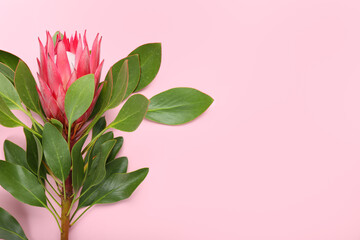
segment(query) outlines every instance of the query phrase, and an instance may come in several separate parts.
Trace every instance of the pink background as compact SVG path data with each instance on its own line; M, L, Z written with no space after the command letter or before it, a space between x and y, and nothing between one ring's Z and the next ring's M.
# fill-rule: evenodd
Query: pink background
M139 45L150 42L163 42L163 61L157 79L142 92L148 97L169 88L181 86L197 88L211 95L216 101L203 116L190 124L174 127L159 125L145 121L136 132L124 134L126 143L120 154L130 157L130 171L147 166L151 170L145 181L130 199L117 204L97 206L90 210L72 229L71 239L82 240L102 239L147 240L181 240L196 239L219 240L360 240L360 3L356 0L234 0L211 1L197 0L168 1L164 0L132 1L89 0L85 1L13 1L0 1L1 17L0 47L21 56L31 67L35 75L38 52L37 36L44 40L46 30L65 30L69 32L87 29L90 42L98 31L103 36L102 56L105 60L104 73L117 60L125 56ZM45 210L19 203L8 193L0 189L0 205L18 218L30 240L58 240L58 229L50 214ZM8 138L24 147L24 139L21 129L6 129L0 126L0 142ZM115 117L117 109L105 115L109 121ZM117 136L123 133L115 131Z

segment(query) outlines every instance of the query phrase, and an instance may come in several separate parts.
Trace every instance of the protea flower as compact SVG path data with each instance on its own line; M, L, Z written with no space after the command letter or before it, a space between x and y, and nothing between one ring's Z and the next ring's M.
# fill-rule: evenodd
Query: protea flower
M82 127L89 117L93 109L101 90L101 85L99 88L99 83L101 71L103 64L103 60L100 64L100 47L101 39L98 34L94 41L90 53L86 38L86 31L82 42L81 35L76 33L68 39L65 32L63 37L58 33L55 44L48 31L45 48L39 38L40 48L40 60L37 59L39 67L38 77L40 85L37 89L44 112L48 119L56 119L63 123L65 132L68 127L68 123L65 112L64 105L65 95L71 84L75 82L78 78L91 73L95 75L95 89L94 98L90 107L80 118L75 121L72 127L74 133L77 133Z

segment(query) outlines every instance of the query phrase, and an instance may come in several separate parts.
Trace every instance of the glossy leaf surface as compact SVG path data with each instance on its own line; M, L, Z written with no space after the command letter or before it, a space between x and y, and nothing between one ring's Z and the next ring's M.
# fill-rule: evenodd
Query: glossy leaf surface
M190 121L194 119L200 115L212 104L213 100L210 96L195 89L191 88L174 88L158 94L151 98L146 118L153 121L169 125L176 125L185 123Z
M39 114L42 114L39 97L36 88L36 83L34 78L29 68L24 62L20 60L16 69L15 74L15 87L23 103L31 110Z
M92 138L96 137L101 131L105 129L106 125L106 121L105 117L101 117L94 126L92 130Z
M118 154L123 144L124 138L120 136L115 138L116 142L107 160L107 162L109 162L115 159L117 154Z
M66 93L65 100L65 112L70 125L76 120L83 115L90 106L94 97L95 84L94 79L94 74L88 74L78 79L72 84L70 86Z
M80 198L79 203L79 208L91 205L102 203L113 203L130 197L135 190L145 178L148 173L149 169L148 168L144 168L130 173L115 173L111 175L107 178L100 184L94 187L93 191L89 191Z
M139 82L140 76L140 62L139 55L135 54L122 59L116 63L112 66L112 70L115 77L116 76L118 75L121 68L126 59L128 62L128 66L129 78L127 87L124 99L126 99L130 94L134 92Z
M14 81L14 77L15 73L14 70L13 70L8 66L0 62L0 73L2 73L13 85Z
M18 200L27 204L35 206L44 207L46 206L46 198L45 193L43 188L34 175L28 170L24 167L7 162L3 161L0 161L0 183L2 187L14 196Z
M77 191L81 188L84 178L84 161L81 153L82 149L83 146L86 140L87 136L84 136L74 145L71 152L71 156L73 165L72 174L72 182L75 192L79 192Z
M0 95L0 124L6 127L10 127L9 128L21 126L23 125L21 121L13 114L9 108L6 103Z
M111 69L113 78L113 90L112 92L110 101L108 107L107 105L107 109L111 109L116 107L121 103L125 96L128 84L129 77L129 73L128 60L125 60L120 69L116 74L113 69L114 68Z
M59 132L57 128L50 123L46 123L44 126L42 142L44 151L44 155L47 163L49 167L53 172L56 177L60 179L64 182L69 174L71 166L71 161L69 149L67 143L60 132Z
M114 121L108 126L110 126L119 130L129 132L135 131L138 127L142 121L146 113L149 104L149 100L144 96L140 94L136 94L136 95L131 96L122 107Z
M14 71L15 71L16 68L20 59L20 58L8 52L1 50L0 51L0 62L8 66L8 67Z
M4 150L5 160L8 162L28 168L28 165L26 159L26 153L24 149L12 142L8 140L5 140L4 145Z
M156 76L159 70L161 62L161 43L150 43L141 46L137 48L132 52L128 55L130 56L135 54L139 54L140 61L141 73L139 82L135 90L135 91L139 91L151 83Z
M15 88L11 82L1 73L0 74L0 95L6 103L9 108L12 109L21 109L22 107L20 98Z
M27 240L27 238L22 228L19 223L15 218L2 208L0 208L0 237L1 239L10 240Z

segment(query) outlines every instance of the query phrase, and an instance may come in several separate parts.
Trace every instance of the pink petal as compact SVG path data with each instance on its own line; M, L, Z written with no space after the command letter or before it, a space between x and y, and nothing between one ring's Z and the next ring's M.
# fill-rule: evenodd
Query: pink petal
M57 97L56 102L57 100L57 105L58 105L62 113L65 114L64 102L65 100L65 92L63 88L59 88L57 93Z
M84 44L84 48L88 47L87 48L89 49L86 37L86 29L84 32L84 40L83 38Z
M54 97L57 92L60 87L63 88L61 77L55 64L53 60L50 57L46 60L48 60L48 84L54 95Z
M47 52L52 59L54 59L54 54L55 56L54 50L54 46L52 38L49 32L47 30L47 37L46 48Z
M48 105L38 87L37 85L36 87L40 100L41 104L45 113L46 117L50 118L53 117L50 111L50 109Z
M68 81L69 81L71 73L70 66L66 52L65 46L62 40L58 44L58 51L57 56L56 65L60 74L62 81L63 88L64 90L66 86Z
M69 40L66 35L66 31L65 33L64 31L63 40L65 47L66 51L70 51L70 44Z
M45 102L46 107L51 114L50 114L51 116L56 118L57 115L60 110L52 94L50 88L46 85L48 84L41 84L42 80L41 82L40 80L41 88L41 92Z
M100 77L102 69L102 68L104 61L104 59L100 64L96 70L95 75L95 89L97 88L100 81Z
M81 35L79 35L79 39L77 45L75 56L75 68L77 68L79 61L83 51L81 39Z
M92 49L90 57L90 67L91 73L95 73L96 69L97 68L99 64L100 52L100 48L101 38L99 42L98 39L99 34L98 33L93 43Z
M39 38L40 52L40 71L40 75L46 83L48 83L47 70L47 59L45 49L42 43Z
M73 52L71 53L76 54L76 52L78 44L78 39L77 32L75 32L75 37L73 37L75 38L71 37L70 44L70 52Z
M86 46L80 57L78 64L76 65L76 69L78 78L79 78L85 75L90 73L90 60L89 51L87 47Z

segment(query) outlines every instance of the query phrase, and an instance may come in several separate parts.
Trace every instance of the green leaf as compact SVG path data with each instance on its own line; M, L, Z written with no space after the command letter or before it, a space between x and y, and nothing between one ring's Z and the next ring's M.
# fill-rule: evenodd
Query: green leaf
M24 128L24 132L26 140L26 157L29 168L29 170L33 172L35 174L37 173L38 165L38 152L37 145L34 138L32 133L28 130Z
M128 55L130 56L131 55L138 54L140 59L140 61L141 73L139 82L135 90L135 92L139 91L144 88L151 83L156 76L159 70L161 62L161 43L150 43L141 46L137 48L132 52Z
M118 73L113 72L113 90L110 101L107 107L107 109L111 109L116 107L121 103L125 96L128 84L129 78L129 73L128 60L125 60L120 69ZM109 71L114 71L112 67Z
M15 72L8 66L3 63L0 62L0 73L2 73L6 78L7 76L7 79L11 81L12 85L14 82L14 78Z
M144 168L130 173L115 173L110 176L104 181L100 184L94 187L80 198L78 208L80 208L91 205L103 203L113 203L130 197L135 190L145 178L148 173L149 169L148 168Z
M18 200L27 204L40 207L46 207L46 198L45 193L43 188L34 175L28 170L24 167L7 162L3 161L0 161L0 183L2 187L10 193Z
M105 177L106 171L105 167L106 163L106 161L111 151L114 146L116 141L114 140L110 140L105 142L101 144L100 153L96 155L91 164L88 175L84 184L84 188L83 191L84 191L92 186L99 184L103 179Z
M20 147L14 143L8 140L5 140L4 144L4 148L5 160L8 162L25 167L25 168L29 168L26 159L26 152Z
M212 104L213 100L210 96L195 89L191 88L174 88L163 92L156 95L150 99L150 104L146 115L146 119L154 121L160 123L170 125L177 125L185 123L191 121L200 115Z
M41 170L43 153L43 149L41 143L39 139L33 135L33 139L35 140L37 151L37 173L36 171L38 179L40 181L41 174ZM46 172L45 173L46 175Z
M59 132L57 128L50 123L45 123L43 132L42 145L43 143L44 154L47 164L54 174L54 175L60 179L64 182L70 172L71 164L70 152L67 144L61 133Z
M59 131L61 134L63 131L63 124L58 120L53 118L51 119L50 120L50 121Z
M92 148L90 156L91 156L91 159L94 159L95 156L99 154L100 154L101 150L101 145L105 142L114 139L114 137L113 132L109 132L105 133L97 139L93 147ZM91 167L91 162L90 160L89 167Z
M0 124L6 127L13 128L13 127L24 126L24 125L10 110L5 102L1 96L0 97Z
M28 130L24 128L24 132L26 140L26 153L27 169L28 169L35 175L39 178L46 178L46 173L47 173L45 168L44 165L41 165L43 156L43 153L41 144L38 138L35 136Z
M135 54L122 59L113 65L112 68L113 76L117 76L119 74L120 70L122 67L125 60L128 60L128 66L129 78L125 96L124 99L125 99L132 93L133 93L137 86L139 82L140 76L140 64L139 55Z
M12 83L1 73L0 74L0 96L2 96L7 105L10 109L22 109L21 102L20 98Z
M72 149L71 154L73 166L72 173L72 183L76 194L78 192L82 185L84 178L84 161L81 153L82 149L87 137L87 135L83 136L80 140L76 142Z
M108 162L106 165L106 178L113 174L114 173L125 173L127 172L128 162L128 158L126 157L120 157Z
M108 127L112 127L122 131L131 132L136 130L142 121L146 113L149 104L149 100L144 96L140 94L136 94L132 96L131 96L124 105L119 112L117 116L113 122Z
M27 240L27 238L22 228L19 223L15 218L2 208L0 208L0 237L1 239L10 240Z
M23 103L31 110L35 112L40 115L42 114L39 97L36 88L36 83L34 78L29 68L24 62L20 60L15 71L15 87Z
M2 63L8 66L8 67L14 71L15 71L16 68L20 59L20 58L8 52L0 50L0 63Z
M109 103L112 95L113 89L113 79L112 70L110 69L103 83L102 82L103 86L99 96L97 100L92 113L89 118L93 118L97 115L102 115Z
M90 106L94 97L94 88L95 90L94 75L92 74L88 74L76 80L69 88L66 93L65 100L65 112L68 119L70 125L76 120L83 115Z
M120 157L122 158L117 158L106 164L106 173L105 178L100 185L113 174L116 173L127 173L128 161L127 157ZM97 191L97 186L90 188L90 190L88 186L84 186L83 191L84 192L86 191L87 196L88 196L92 195L94 191Z
M120 150L123 144L124 139L120 135L120 137L115 138L116 142L107 160L107 162L109 162L115 159L116 156Z
M101 131L105 129L106 125L106 121L105 117L101 117L94 126L92 130L92 139L98 135Z

